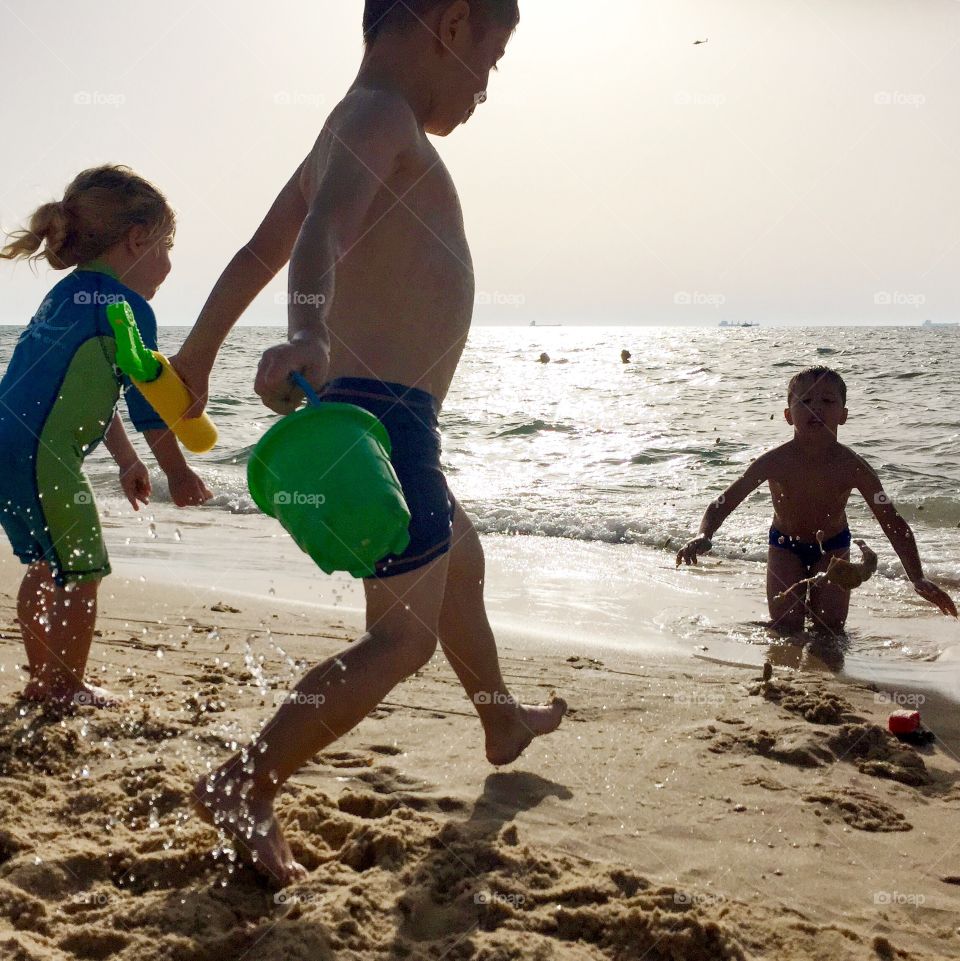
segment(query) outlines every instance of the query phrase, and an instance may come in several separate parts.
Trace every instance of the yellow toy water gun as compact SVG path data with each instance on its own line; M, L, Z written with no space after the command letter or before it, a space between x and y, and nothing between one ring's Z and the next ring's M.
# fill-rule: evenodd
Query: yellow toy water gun
M185 418L186 413L193 401L186 386L164 355L146 348L142 341L132 308L124 301L107 305L107 318L114 332L117 344L116 361L118 366L129 378L160 417L188 450L194 453L205 453L214 447L218 437L216 427L205 413L198 418Z

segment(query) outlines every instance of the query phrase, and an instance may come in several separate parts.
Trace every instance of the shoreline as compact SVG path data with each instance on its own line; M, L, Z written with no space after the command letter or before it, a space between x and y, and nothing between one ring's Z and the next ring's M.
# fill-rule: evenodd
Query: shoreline
M699 567L676 570L669 554L639 545L619 545L532 536L481 535L487 559L486 598L491 621L498 637L508 644L561 651L573 643L603 653L610 651L655 657L706 658L727 666L748 665L759 670L768 658L778 667L810 666L856 683L873 683L893 694L922 692L960 708L960 630L955 621L937 614L901 583L875 577L853 595L847 649L820 660L791 640L776 639L763 626L766 610L763 564L743 561L704 559ZM363 632L363 586L346 575L323 576L274 520L258 515L217 514L217 525L166 505L152 505L142 516L116 515L106 517L105 529L117 574L192 590L195 584L252 597L256 603L286 602L309 605L320 616L341 619Z

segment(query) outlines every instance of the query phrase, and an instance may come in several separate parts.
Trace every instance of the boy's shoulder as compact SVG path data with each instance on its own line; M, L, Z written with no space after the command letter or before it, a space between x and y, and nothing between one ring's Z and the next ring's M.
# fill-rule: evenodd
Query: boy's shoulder
M842 452L840 462L843 467L851 472L850 474L854 481L857 482L868 476L872 477L876 476L874 468L870 464L865 457L849 446L837 444Z
M761 454L753 461L753 465L768 469L774 467L779 464L785 463L792 457L796 456L792 441L789 441L770 449Z
M348 145L353 140L373 137L402 142L412 142L421 138L423 132L415 113L408 100L397 91L354 85L334 108L326 120L322 134L332 135L338 139L343 138Z
M774 470L780 467L791 469L811 461L811 452L792 439L761 454L753 463L767 470ZM832 472L842 472L859 470L866 462L857 452L847 446L838 442L828 450L828 461ZM822 463L822 451L818 456L817 463Z

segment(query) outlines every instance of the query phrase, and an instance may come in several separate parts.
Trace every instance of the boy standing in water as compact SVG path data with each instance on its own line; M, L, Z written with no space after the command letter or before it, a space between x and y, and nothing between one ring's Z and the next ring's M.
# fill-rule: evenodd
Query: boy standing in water
M515 760L535 736L555 731L567 707L559 698L544 707L521 706L507 691L483 600L484 558L478 535L448 489L441 469L438 415L468 337L474 299L474 274L456 189L428 134L447 136L468 120L486 97L486 84L519 21L518 0L367 0L364 18L366 50L357 79L327 121L313 149L284 188L253 239L229 264L174 363L202 400L217 351L234 323L260 290L290 260L289 341L264 353L255 386L265 405L280 413L291 413L303 399L289 379L300 371L326 398L363 406L384 421L393 442L392 459L412 513L410 546L402 556L383 559L374 578L365 580L367 633L342 653L309 671L254 744L197 784L193 802L205 819L232 834L263 872L282 885L303 875L272 813L274 798L285 781L318 752L359 724L398 683L427 664L439 642L477 710L485 732L487 758L497 766Z
M827 367L810 367L790 379L785 417L794 430L794 439L754 460L744 475L707 508L698 535L677 554L677 563L696 564L696 557L712 549L712 537L726 519L754 490L768 481L775 509L769 540L767 587L771 626L787 633L802 630L808 614L815 627L831 633L843 631L849 608L850 592L832 584L812 585L807 598L807 585L796 586L800 581L826 570L832 557L848 558L851 538L844 507L854 489L864 497L898 555L917 593L949 615L958 616L953 600L938 586L925 578L912 529L895 508L875 472L863 458L837 441L838 428L847 422L846 385L839 373Z

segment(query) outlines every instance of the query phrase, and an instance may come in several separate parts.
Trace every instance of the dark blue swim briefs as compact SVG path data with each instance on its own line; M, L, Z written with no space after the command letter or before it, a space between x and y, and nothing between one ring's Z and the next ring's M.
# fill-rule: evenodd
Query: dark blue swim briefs
M806 567L810 568L817 564L827 552L846 550L851 546L852 536L848 527L838 534L822 543L822 550L820 544L801 541L794 537L782 534L775 527L771 527L769 534L769 546L789 551L797 555Z
M439 403L430 393L417 389L367 378L339 378L327 384L320 393L321 401L353 404L370 412L385 425L392 444L391 461L400 483L411 515L409 545L402 555L390 555L378 562L375 577L379 579L406 574L421 568L447 553L451 546L453 516L456 502L450 492L441 467L441 438L439 428Z

